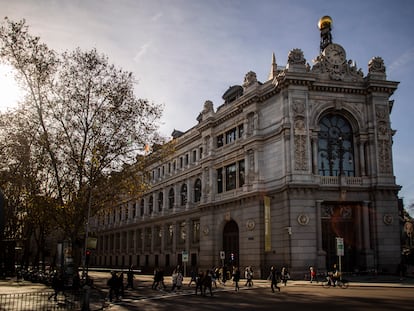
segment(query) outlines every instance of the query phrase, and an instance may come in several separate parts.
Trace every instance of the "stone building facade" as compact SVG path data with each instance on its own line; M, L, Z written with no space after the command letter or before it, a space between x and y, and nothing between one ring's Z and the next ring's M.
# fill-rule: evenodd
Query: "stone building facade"
M99 241L92 263L100 266L125 267L131 264L147 271L159 266L166 268L181 264L204 269L223 264L229 265L252 266L257 276L266 275L270 265L287 266L293 275L302 275L311 265L321 270L328 269L340 260L342 271L375 269L394 272L400 260L400 230L398 218L398 186L393 172L392 143L394 131L389 123L393 102L390 98L399 83L386 80L386 72L383 60L377 56L370 60L366 76L352 61L347 59L345 49L331 39L329 18L321 28L321 50L311 66L307 62L301 50L296 48L289 53L287 65L279 68L273 55L269 79L263 83L258 81L254 72L247 73L242 84L230 87L223 96L223 102L216 110L211 101L206 101L195 126L185 132L173 131L177 151L162 163L154 163L151 169L151 189L140 199L123 202L116 206L111 206L100 216L95 219L93 230ZM337 257L337 247L344 256Z

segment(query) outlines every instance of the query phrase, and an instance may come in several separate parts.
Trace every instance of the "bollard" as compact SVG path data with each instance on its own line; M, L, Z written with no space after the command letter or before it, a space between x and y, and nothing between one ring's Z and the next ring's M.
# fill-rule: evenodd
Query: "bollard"
M82 288L82 309L80 310L85 311L90 311L89 303L90 297L90 287L87 282Z

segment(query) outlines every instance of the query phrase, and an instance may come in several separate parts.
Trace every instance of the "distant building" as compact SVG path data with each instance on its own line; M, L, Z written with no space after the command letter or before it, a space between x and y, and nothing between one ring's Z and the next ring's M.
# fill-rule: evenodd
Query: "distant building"
M383 60L377 56L369 61L367 76L347 57L345 49L340 45L332 42L330 17L323 17L321 25L321 51L312 66L307 63L301 50L296 48L289 53L287 66L280 68L273 54L269 79L263 83L258 81L254 72L247 73L242 84L230 87L223 96L223 103L215 110L211 101L206 101L194 127L184 132L174 131L173 135L176 140L176 153L163 163L154 163L150 170L152 174L152 188L140 200L121 203L117 206L109 206L103 215L95 220L93 231L98 238L97 250L93 259L96 265L112 267L126 267L132 264L148 271L159 265L167 269L178 264L207 268L224 263L228 265L252 266L257 276L266 272L271 265L287 266L293 275L302 275L311 265L323 271L338 262L337 249L342 252L341 263L343 271L375 269L394 272L400 261L400 232L398 204L399 189L393 171L392 147L394 131L391 127L390 119L393 103L390 99L399 82L388 81Z

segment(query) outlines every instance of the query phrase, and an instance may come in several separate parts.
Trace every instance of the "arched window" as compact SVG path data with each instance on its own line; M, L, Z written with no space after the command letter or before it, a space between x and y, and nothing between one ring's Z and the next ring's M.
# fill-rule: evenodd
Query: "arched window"
M163 192L159 192L158 199L158 211L161 212L163 207Z
M318 171L321 176L338 176L342 175L349 176L355 176L353 140L353 133L349 122L342 116L335 114L329 114L322 118L319 123L320 129L318 140Z
M201 189L202 183L201 185L201 180L199 178L195 180L194 187L194 202L200 202L201 196Z
M174 207L175 200L174 199L174 190L172 187L169 191L168 198L168 204L169 202L168 206L170 210L171 209Z
M181 206L186 205L187 201L187 185L185 184L183 184L181 188L180 197L181 195Z

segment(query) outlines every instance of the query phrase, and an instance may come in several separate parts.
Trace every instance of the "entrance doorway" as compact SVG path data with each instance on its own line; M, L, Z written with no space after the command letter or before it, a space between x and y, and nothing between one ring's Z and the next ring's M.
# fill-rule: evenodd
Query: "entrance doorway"
M230 220L232 221L227 222L223 230L223 249L225 253L225 264L230 267L233 266L239 266L239 229L237 224L234 220Z
M338 257L336 251L336 237L340 237L343 238L344 244L344 255L341 259L341 271L352 271L356 268L357 262L358 243L357 234L359 230L355 215L359 205L342 203L338 203L326 203L322 205L322 245L323 249L326 253L326 268L330 271L334 264L338 264Z

